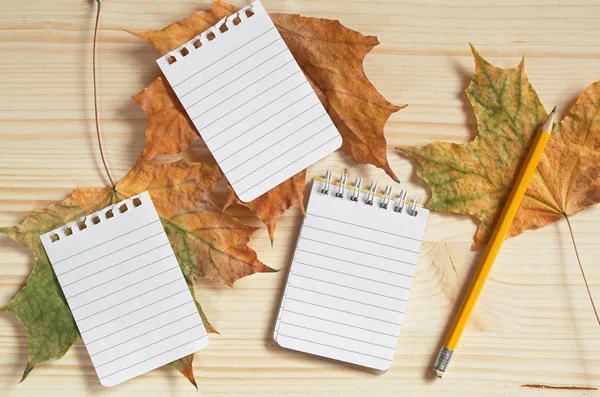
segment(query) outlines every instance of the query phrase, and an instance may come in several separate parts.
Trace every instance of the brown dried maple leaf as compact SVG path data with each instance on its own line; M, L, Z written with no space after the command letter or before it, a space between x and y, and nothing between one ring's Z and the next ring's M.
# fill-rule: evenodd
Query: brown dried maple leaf
M158 155L176 155L183 151L195 140L199 138L198 133L170 86L162 77L158 77L140 93L132 98L134 102L138 103L147 114L148 124L145 134L146 138L146 146L143 154L147 159L151 159ZM163 55L203 32L214 25L223 18L239 10L238 7L219 1L215 1L210 9L195 12L189 17L181 21L169 25L161 30L148 32L128 32L149 42Z
M116 187L117 192L128 197L148 190L151 196L181 267L185 269L184 273L190 274L192 279L199 276L231 286L238 279L259 272L270 272L275 271L258 260L256 252L247 246L250 237L257 229L244 224L235 218L222 213L221 209L209 200L209 195L215 185L222 177L222 173L216 164L197 163L190 164L182 160L173 163L159 164L152 164L141 158L131 171Z
M64 201L35 212L18 226L0 229L0 231L29 248L33 253L35 265L24 286L8 305L2 308L18 317L26 328L29 344L29 358L23 376L23 380L35 366L48 360L61 358L80 336L72 316L38 236L85 215L139 193L148 189L190 289L195 299L192 283L197 276L204 277L229 285L238 279L257 272L269 272L274 271L257 259L256 252L247 246L250 237L256 229L246 225L221 211L209 198L210 193L222 175L217 165L200 163L192 164L182 161L165 164L152 164L141 158L116 188L77 189ZM170 364L195 384L192 367L192 356L187 356ZM198 309L209 332L215 332L198 305Z
M475 216L480 222L472 248L477 249L487 242L520 167L537 130L548 115L524 72L524 61L511 70L498 68L485 61L473 47L476 68L475 74L466 92L477 118L479 134L473 141L465 144L436 142L420 147L403 146L398 149L415 162L418 175L426 181L432 190L432 197L427 206L432 209ZM554 131L509 232L509 238L527 230L539 228L600 202L600 80L585 90L561 122L555 126Z
M163 78L159 77L153 81L140 93L132 97L133 101L139 104L148 115L148 124L145 136L146 141L143 156L148 160L162 154L177 154L185 150L194 141L200 138L195 128L172 89Z
M388 162L386 153L387 145L383 131L385 123L391 114L405 107L392 105L378 92L365 75L363 68L363 59L379 42L375 36L365 36L342 25L339 21L301 16L296 14L283 14L277 13L270 16L293 55L312 85L343 138L342 150L356 162L363 164L372 164L383 169L395 181L399 181Z
M366 36L342 26L338 21L283 14L271 14L271 18L343 137L342 150L358 163L368 163L384 169L393 179L398 180L388 162L386 152L387 146L383 131L385 123L391 114L402 108L391 104L380 95L364 74L362 64L365 56L378 42L375 36ZM160 77L132 99L142 106L147 115L149 122L146 132L146 148L143 153L149 159L160 154L177 154L190 145L198 135L168 84ZM237 7L217 0L209 10L195 12L190 17L157 31L133 34L152 43L163 55L196 36L223 18L237 11ZM302 209L302 189L298 190L300 177L296 176L292 182L283 184L250 203L242 204L254 211L267 226L272 241L276 221L283 212L292 205ZM238 202L237 198L230 195L227 203Z
M305 214L303 199L306 175L306 170L304 170L285 181L270 191L247 203L240 201L230 185L228 186L226 202L223 207L223 211L233 204L238 204L247 207L255 213L267 227L271 242L273 245L276 221L288 208L295 207L299 209Z

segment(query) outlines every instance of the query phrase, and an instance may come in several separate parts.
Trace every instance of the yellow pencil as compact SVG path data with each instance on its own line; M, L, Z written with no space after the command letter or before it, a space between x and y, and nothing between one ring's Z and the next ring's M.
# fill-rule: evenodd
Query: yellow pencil
M556 107L552 111L536 135L523 165L519 173L504 207L495 227L482 259L471 280L465 296L458 311L455 316L433 368L435 375L441 378L445 372L451 357L456 347L467 322L479 296L501 246L508 232L534 173L537 167L551 134Z

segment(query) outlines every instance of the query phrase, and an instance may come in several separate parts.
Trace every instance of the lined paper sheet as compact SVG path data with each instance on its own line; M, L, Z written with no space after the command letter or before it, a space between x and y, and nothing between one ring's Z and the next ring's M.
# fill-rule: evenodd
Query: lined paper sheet
M245 202L251 201L342 146L342 138L260 2L258 1L224 20L227 31L221 33L223 21L174 51L160 58L157 62L183 106L240 199ZM248 18L246 11L251 9L254 14ZM176 62L169 64L170 57L175 57ZM211 40L207 39L211 32L215 37Z
M99 211L86 217L86 228L81 231L77 223L66 225L40 237L55 272L101 383L105 386L112 386L200 350L208 345L207 333L149 194L145 193ZM73 233L68 235L67 227Z
M372 207L365 204L366 195L362 192L357 203L349 200L351 192L346 188L343 198L334 197L337 187L332 186L327 195L321 193L324 183L314 180L304 221L275 326L274 340L284 347L380 370L388 370L393 359L428 217L427 209L420 209L417 216L394 212L392 203L386 210L379 207L380 198L376 197Z

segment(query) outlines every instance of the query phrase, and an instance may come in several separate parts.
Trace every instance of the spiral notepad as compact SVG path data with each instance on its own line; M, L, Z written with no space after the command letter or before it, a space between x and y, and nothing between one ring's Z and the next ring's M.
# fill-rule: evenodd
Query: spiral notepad
M378 370L387 370L392 363L428 218L428 210L418 207L419 197L407 204L407 193L403 190L397 199L392 198L392 186L387 186L383 195L377 194L377 183L372 184L369 191L361 191L362 179L358 177L353 187L346 186L347 175L343 175L337 186L332 184L332 176L329 171L325 180L314 180L304 221L283 295L274 331L274 339L280 346Z
M198 36L157 60L158 64L193 123L218 163L240 200L247 202L256 198L342 146L342 138L261 3L257 1L221 21Z
M40 237L101 383L105 386L112 386L193 353L207 346L208 337L197 308L149 194L145 192L65 225Z

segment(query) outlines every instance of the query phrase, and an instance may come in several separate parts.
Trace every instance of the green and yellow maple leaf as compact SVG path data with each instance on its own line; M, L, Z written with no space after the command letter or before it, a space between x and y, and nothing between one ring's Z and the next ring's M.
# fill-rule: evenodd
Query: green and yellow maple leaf
M61 358L80 336L75 323L40 240L40 235L95 211L147 190L151 196L190 289L196 300L192 284L195 277L205 277L231 286L237 279L258 272L274 271L258 260L256 252L247 246L250 237L256 229L246 225L221 211L209 198L210 193L223 174L215 164L178 162L163 164L152 164L141 158L114 190L106 188L77 189L64 201L35 212L19 225L0 229L5 234L32 250L34 261L34 267L23 288L3 310L14 314L24 325L29 339L29 357L23 376L23 381L34 367L48 360ZM193 354L170 364L195 384L192 366ZM197 300L198 309L209 332L216 332L204 314Z
M466 92L476 115L479 134L473 141L465 144L434 142L421 147L402 146L397 149L416 164L417 174L426 181L433 192L427 207L434 210L472 215L480 221L472 249L480 248L488 239L536 132L548 115L524 71L524 60L513 69L501 69L490 64L472 47L476 68L474 76ZM565 215L571 215L600 201L600 81L588 86L562 121L556 127L509 232L509 238L527 230L542 227L558 220Z

